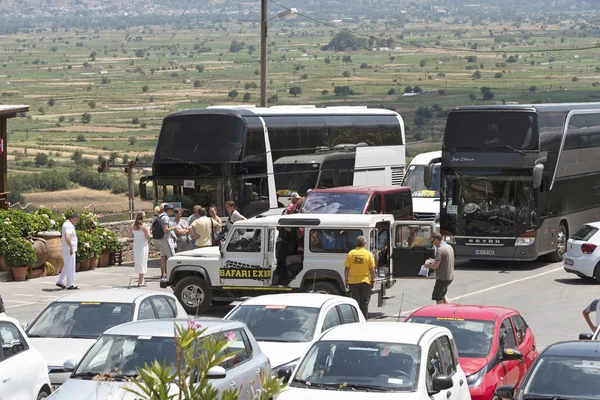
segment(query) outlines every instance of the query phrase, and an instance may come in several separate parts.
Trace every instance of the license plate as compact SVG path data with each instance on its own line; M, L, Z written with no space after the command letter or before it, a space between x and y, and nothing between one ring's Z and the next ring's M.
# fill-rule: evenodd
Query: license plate
M567 265L572 266L574 265L574 261L570 259L566 258L564 260L564 264Z
M475 255L495 255L495 250L475 250Z

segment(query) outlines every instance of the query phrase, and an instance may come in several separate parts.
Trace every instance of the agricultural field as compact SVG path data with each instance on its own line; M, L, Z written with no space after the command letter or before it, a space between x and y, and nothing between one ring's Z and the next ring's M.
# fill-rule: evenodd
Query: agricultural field
M219 23L199 20L189 24L130 26L120 30L43 27L0 36L0 103L5 104L28 104L31 112L8 121L9 185L24 180L24 175L48 170L70 179L50 188L42 182L18 185L21 203L43 204L44 195L31 192L52 190L54 196L62 192L72 205L89 205L91 194L101 204L109 191L122 200L122 211L127 209L123 172L112 168L100 180L118 182L119 189L104 184L102 193L80 187L84 167L93 172L103 158L119 163L139 156L141 168L136 178L148 172L162 118L173 111L219 104L259 104L259 27L256 8L240 21L224 17ZM526 103L579 101L586 102L600 100L600 62L598 52L599 29L591 22L593 15L564 13L553 23L503 23L487 20L477 23L441 13L432 19L407 18L402 22L377 19L346 20L325 25L314 20L300 17L292 21L270 19L268 76L270 104L362 105L395 109L403 116L407 129L409 159L420 152L439 149L447 111L456 105L511 102Z

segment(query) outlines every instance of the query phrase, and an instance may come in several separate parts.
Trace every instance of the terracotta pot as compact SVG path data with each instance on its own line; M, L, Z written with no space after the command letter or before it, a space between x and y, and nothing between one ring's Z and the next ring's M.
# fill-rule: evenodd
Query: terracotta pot
M46 261L50 262L54 266L56 274L60 274L64 264L62 253L62 249L61 232L55 231L50 231L48 232L38 232L37 237L45 240L48 246L49 252L49 257Z
M81 271L88 271L90 268L91 259L86 259L81 261L80 270Z
M109 256L109 266L114 266L115 264L115 253L110 253Z
M81 262L76 262L76 272L79 272L81 267Z
M6 265L5 259L2 257L0 257L0 271L8 271L9 269Z
M38 237L31 237L30 240L35 251L36 251L37 261L33 264L32 268L36 268L43 267L50 257L50 247L48 243L45 239Z
M109 253L107 252L105 252L101 254L99 258L98 267L108 267L109 265Z
M99 257L95 257L90 260L90 270L95 270L98 266L99 261Z
M12 273L14 282L15 281L25 281L27 276L28 268L27 266L20 266L22 267L17 267L11 268Z

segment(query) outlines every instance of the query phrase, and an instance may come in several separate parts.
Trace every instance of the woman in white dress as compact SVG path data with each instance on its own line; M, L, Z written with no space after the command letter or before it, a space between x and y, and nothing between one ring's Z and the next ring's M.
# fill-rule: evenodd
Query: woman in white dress
M145 211L140 211L136 214L136 218L131 228L130 237L134 239L133 247L135 270L139 277L138 280L138 287L147 286L144 276L147 272L147 267L149 247L149 241L152 237L148 225L144 223L145 215Z

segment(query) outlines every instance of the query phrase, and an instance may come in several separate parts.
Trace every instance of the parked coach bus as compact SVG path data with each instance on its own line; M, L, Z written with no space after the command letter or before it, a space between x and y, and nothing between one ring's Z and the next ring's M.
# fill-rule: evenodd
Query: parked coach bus
M233 200L242 213L248 217L286 205L289 192L296 191L302 196L310 189L320 186L329 187L352 184L400 184L403 178L405 163L405 137L403 120L398 113L389 110L353 107L276 106L267 108L256 108L252 106L215 106L204 109L186 110L169 115L164 119L154 155L152 176L143 180L153 182L155 203L166 201L181 201L185 208L195 204L216 204L222 213L226 201ZM277 190L282 196L278 201Z
M533 260L542 255L555 262L562 260L569 234L578 230L585 222L598 220L600 207L600 103L561 104L486 106L459 107L449 112L444 135L442 152L440 228L448 243L452 245L457 256L464 256L472 259ZM432 164L425 173L426 186L430 186L432 175Z
M415 156L406 170L402 186L408 186L412 190L413 202L413 212L415 220L428 221L435 221L439 218L440 208L440 169L441 151L433 151L419 154ZM426 166L433 164L432 175L432 181L430 187L424 186L424 173Z

